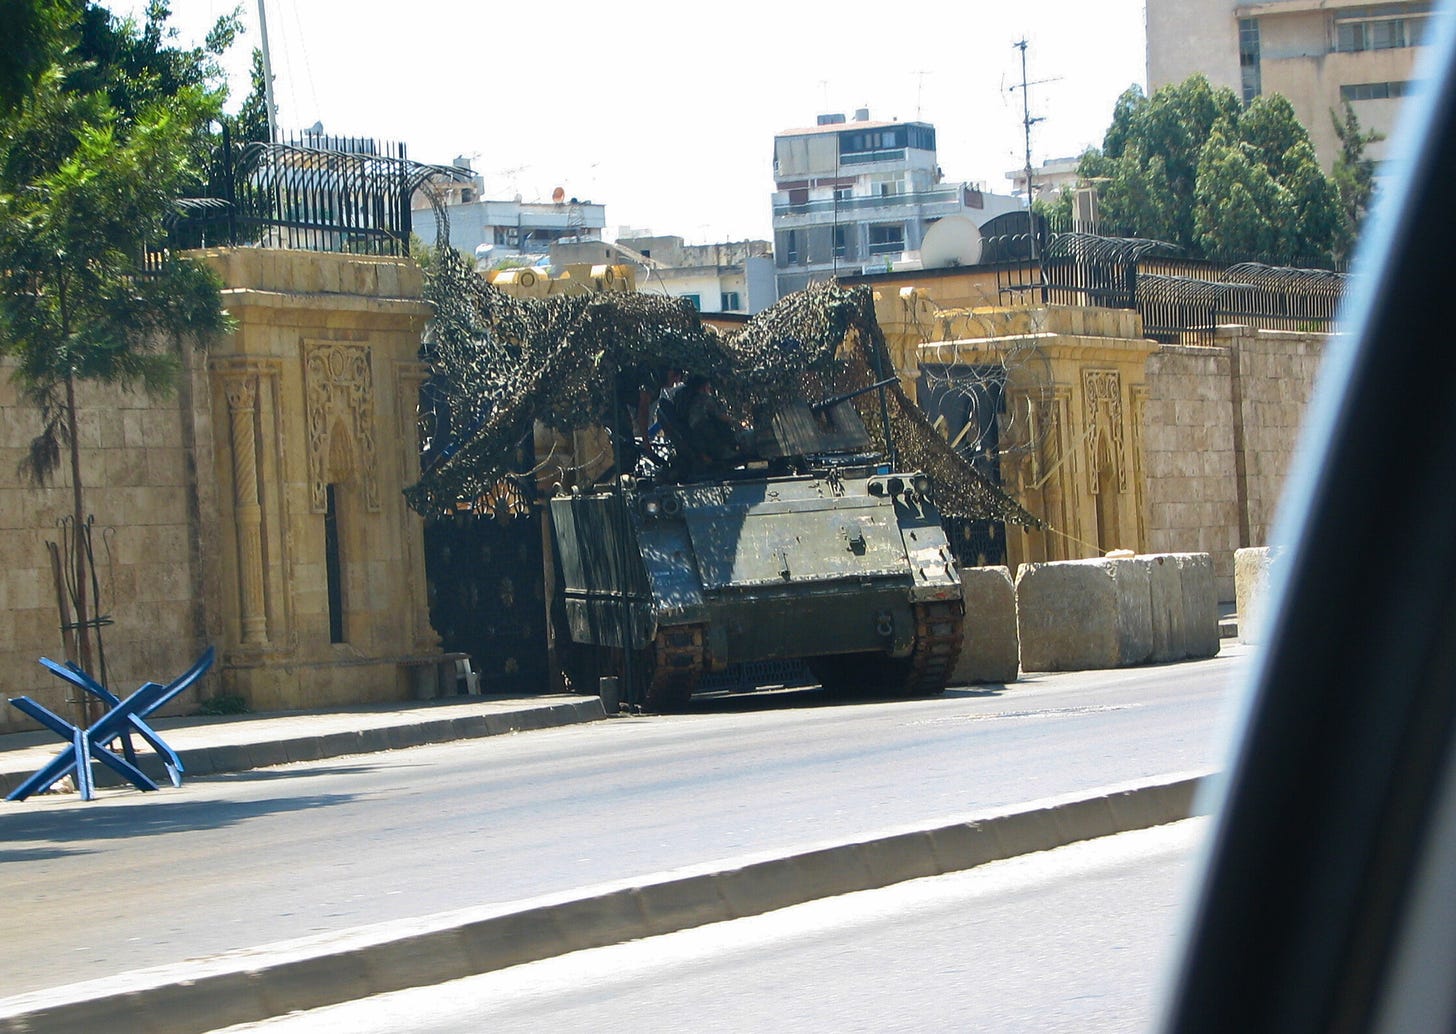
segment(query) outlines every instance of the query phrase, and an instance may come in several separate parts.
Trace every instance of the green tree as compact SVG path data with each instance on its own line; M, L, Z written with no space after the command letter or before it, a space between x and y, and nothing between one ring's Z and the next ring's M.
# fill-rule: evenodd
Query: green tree
M0 112L10 112L32 91L42 75L54 62L64 47L67 29L76 21L79 11L71 0L0 0L0 39L7 41L0 53Z
M1164 240L1196 256L1238 253L1280 262L1329 262L1343 253L1349 239L1333 182L1321 172L1307 134L1286 99L1278 95L1260 96L1245 107L1231 90L1214 87L1200 74L1181 83L1161 88L1148 98L1134 85L1119 98L1101 149L1088 150L1079 166L1081 178L1099 183L1102 229L1105 234Z
M1385 139L1379 132L1363 132L1353 108L1347 101L1342 119L1332 111L1331 116L1341 146L1331 174L1351 240L1357 235L1373 199L1375 188L1374 163L1365 153L1366 146Z
M91 60L79 64L83 47L75 37L68 48L0 120L0 352L14 360L13 379L39 410L42 424L23 466L39 484L69 461L73 518L81 526L86 515L76 400L76 383L90 380L159 394L171 389L178 364L177 345L185 339L201 340L228 328L215 276L203 267L160 249L177 198L198 179L199 144L220 112L223 92L207 85L205 73L132 81L119 94L107 89L124 73ZM159 68L176 60L160 46L161 34L139 35L133 23L110 23L118 37L113 53L150 54ZM87 620L85 559L78 534L75 562L78 578L77 621ZM82 665L89 665L89 638L83 625L79 639ZM141 76L148 63L127 60L121 66Z

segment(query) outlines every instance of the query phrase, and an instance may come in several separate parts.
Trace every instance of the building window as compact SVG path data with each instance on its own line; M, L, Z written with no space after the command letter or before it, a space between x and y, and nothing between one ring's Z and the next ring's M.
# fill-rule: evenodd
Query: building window
M1396 81L1358 84L1348 84L1340 86L1340 97L1343 102L1396 98L1404 97L1410 93L1413 85L1411 81Z
M699 294L689 294L681 296L681 297L688 301L695 310L702 311L701 298Z
M807 188L796 188L788 190L788 198L789 204L795 206L807 204L809 197L809 192Z
M853 195L853 190L852 186L837 186L833 188L833 197L835 201L842 201L851 199Z
M845 257L847 253L847 246L846 239L847 237L846 228L841 226L835 226L833 229L833 255L837 258Z
M737 311L741 309L740 292L732 291L722 292L721 299L721 310L727 312Z
M869 230L869 254L876 255L899 252L904 250L904 228L902 224L891 224L889 225L870 225Z
M797 242L797 231L790 230L787 234L786 248L787 254L787 263L791 265L799 264L799 256Z
M1239 19L1239 49L1241 72L1242 99L1246 104L1261 93L1260 44L1258 19L1254 18Z
M493 232L494 244L515 247L519 246L519 228L515 227L495 227Z
M1413 3L1388 4L1349 8L1336 12L1333 16L1334 29L1333 49L1338 52L1356 52L1410 47L1422 44L1432 5L1426 2Z

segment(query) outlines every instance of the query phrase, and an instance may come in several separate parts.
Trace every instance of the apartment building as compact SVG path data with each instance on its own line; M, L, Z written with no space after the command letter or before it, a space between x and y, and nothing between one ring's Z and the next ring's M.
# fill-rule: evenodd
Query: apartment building
M566 196L565 189L558 188L550 202L524 202L519 196L510 200L491 200L483 196L483 177L472 173L468 182L440 182L436 184L447 214L450 245L465 255L474 257L483 269L505 264L544 264L554 242L563 238L600 238L605 225L605 206ZM434 208L424 189L418 191L412 196L412 231L428 244L434 245L438 230ZM456 158L454 166L471 173L468 159Z
M929 122L871 121L868 109L858 109L849 121L841 114L820 115L815 126L788 130L775 135L773 216L774 250L780 298L828 277L912 266L928 228L943 216L964 215L979 227L993 217L1024 208L1024 202L1008 195L995 195L972 183L946 183L938 162L935 127Z
M1434 6L1429 0L1410 0L1373 4L1356 0L1274 0L1262 3L1242 3L1237 0L1146 0L1148 84L1151 91L1201 71L1215 84L1230 87L1247 102L1262 93L1285 95L1310 134L1322 164L1329 169L1340 149L1330 112L1342 113L1345 101L1352 105L1363 129L1389 136L1396 124L1401 99L1416 88L1416 74ZM1368 149L1367 155L1380 160L1387 151L1379 142Z
M755 240L695 245L686 244L680 235L618 236L615 242L566 239L551 245L550 264L556 270L573 265L627 264L635 269L637 291L685 298L702 313L753 315L778 300L770 242Z

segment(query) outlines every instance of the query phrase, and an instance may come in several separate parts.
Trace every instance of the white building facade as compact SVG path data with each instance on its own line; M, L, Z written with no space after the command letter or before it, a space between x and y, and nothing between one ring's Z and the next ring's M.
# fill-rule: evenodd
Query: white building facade
M437 185L446 209L451 247L474 259L481 268L494 268L502 265L545 264L553 242L563 238L600 238L605 225L605 206L562 195L549 203L486 199L482 196L483 178L475 174L469 183L443 183ZM430 246L436 242L438 229L434 208L424 190L415 192L412 201L412 231ZM463 159L456 159L455 166L468 169Z
M680 236L619 237L616 242L562 240L551 248L552 268L589 264L630 264L635 270L638 292L664 294L689 300L699 311L707 314L728 313L752 315L771 305L778 299L771 244L766 241L745 241L688 246Z
M775 260L780 298L817 280L913 265L927 229L938 219L963 214L979 227L996 216L1024 209L1024 202L1011 196L991 194L971 183L945 183L937 158L935 127L928 122L871 122L867 109L859 109L848 122L843 115L820 115L817 126L787 130L775 136L773 218Z

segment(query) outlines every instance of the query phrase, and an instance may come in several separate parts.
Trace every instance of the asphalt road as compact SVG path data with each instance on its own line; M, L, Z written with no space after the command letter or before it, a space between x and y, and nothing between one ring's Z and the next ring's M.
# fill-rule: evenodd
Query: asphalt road
M649 1034L683 1031L973 1031L1100 1034L1151 1030L1208 820L1195 819L990 864L971 871L808 903L770 914L573 954L432 987L412 989L228 1030L282 1034L390 1034L405 1029L417 1034L632 1031Z
M1228 686L1247 651L1235 646L1213 660L1163 667L1038 676L1005 688L958 690L929 701L826 705L812 692L708 701L687 716L629 719L197 780L152 796L115 790L88 804L72 798L44 798L0 811L0 997L310 934L561 890L756 852L791 848L1146 777L1211 767L1217 762L1213 732Z

